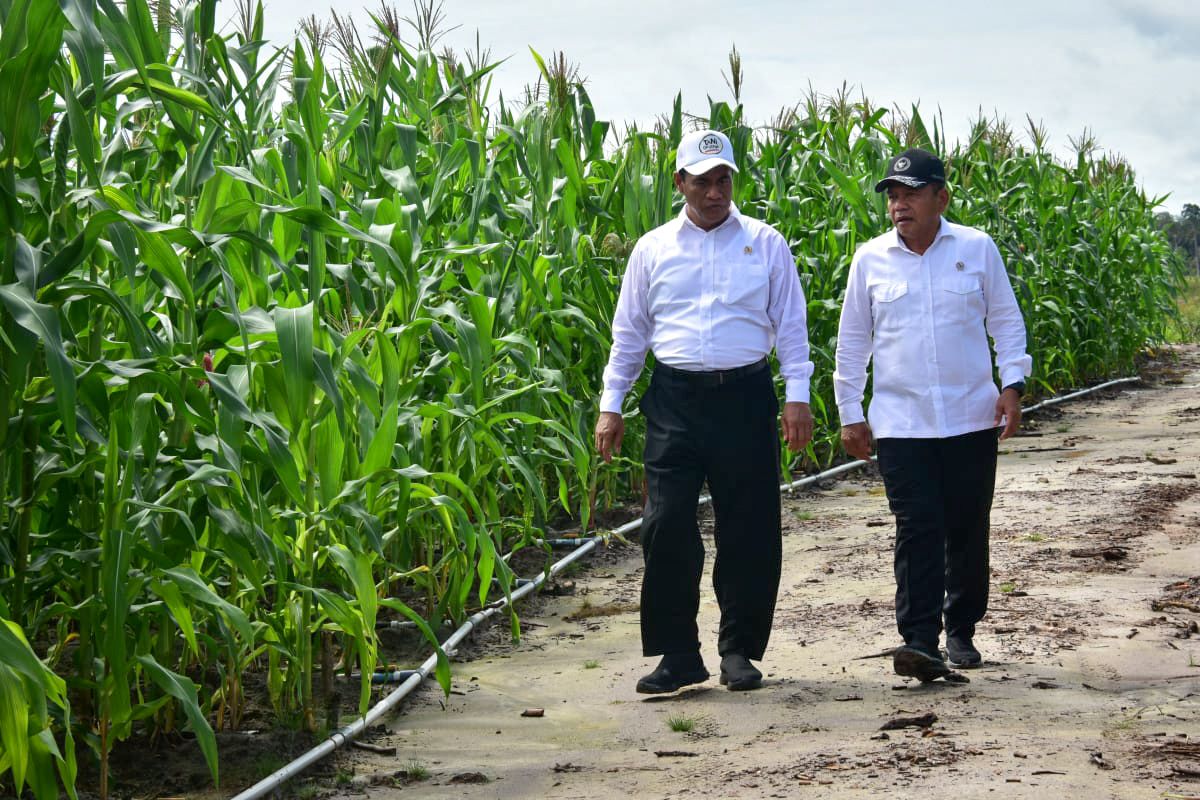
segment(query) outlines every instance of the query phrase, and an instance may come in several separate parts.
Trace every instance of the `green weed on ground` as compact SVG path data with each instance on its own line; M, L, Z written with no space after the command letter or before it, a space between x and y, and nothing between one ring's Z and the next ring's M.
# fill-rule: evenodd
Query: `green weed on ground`
M1177 299L1178 318L1170 321L1167 327L1168 342L1177 343L1200 342L1200 276L1193 276L1185 279L1184 288Z

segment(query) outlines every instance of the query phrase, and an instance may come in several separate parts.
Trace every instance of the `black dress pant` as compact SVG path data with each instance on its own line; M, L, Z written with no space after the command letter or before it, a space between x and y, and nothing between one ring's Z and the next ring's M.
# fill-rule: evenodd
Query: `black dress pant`
M697 522L697 502L705 479L713 499L716 553L712 578L721 613L718 650L722 655L739 651L751 659L761 659L769 638L781 570L778 405L769 367L719 385L708 385L659 367L639 405L647 423L644 463L649 493L641 529L645 568L641 597L641 630L644 655L697 652L700 645L696 619L699 608L699 588L705 554Z
M998 430L988 429L958 436L938 439L884 438L878 440L878 461L890 506L896 518L895 569L897 628L906 643L935 653L944 618L947 634L971 636L987 609L989 582L989 526L996 471Z

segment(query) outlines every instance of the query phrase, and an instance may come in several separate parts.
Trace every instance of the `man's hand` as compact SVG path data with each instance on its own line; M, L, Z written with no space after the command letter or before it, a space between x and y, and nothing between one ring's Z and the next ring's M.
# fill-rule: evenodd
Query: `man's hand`
M812 438L813 428L813 421L809 404L797 402L785 402L781 418L781 426L784 437L791 452L798 452L804 448Z
M851 456L865 461L870 459L872 435L869 424L865 422L860 422L849 425L843 426L841 430L841 438L844 449Z
M1003 417L1006 423L999 439L1004 440L1015 434L1019 427L1021 419L1020 396L1016 389L1009 388L1002 391L996 402L995 411L994 426L999 426Z
M622 415L614 412L601 412L595 426L594 439L596 449L605 462L611 462L614 452L619 454L624 432L624 423Z

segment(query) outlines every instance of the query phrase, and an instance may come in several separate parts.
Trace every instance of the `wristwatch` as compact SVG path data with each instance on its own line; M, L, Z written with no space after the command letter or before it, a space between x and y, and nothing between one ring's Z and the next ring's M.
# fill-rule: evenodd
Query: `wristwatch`
M1025 389L1025 381L1018 381L1007 385L1008 386L1003 387L1002 392L1009 389L1013 389L1017 392L1018 396L1023 396Z

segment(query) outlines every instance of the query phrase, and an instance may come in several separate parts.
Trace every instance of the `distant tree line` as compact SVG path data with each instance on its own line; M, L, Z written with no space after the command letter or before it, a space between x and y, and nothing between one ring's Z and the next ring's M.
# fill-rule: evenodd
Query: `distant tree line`
M1178 216L1173 216L1168 212L1159 213L1156 218L1161 229L1165 231L1170 243L1182 253L1194 272L1200 276L1200 206L1193 203L1186 203Z

